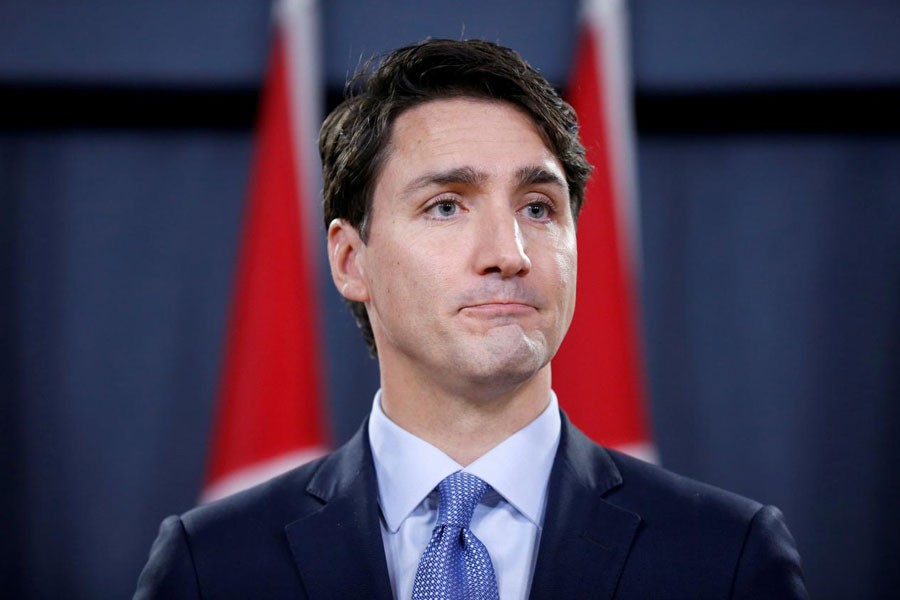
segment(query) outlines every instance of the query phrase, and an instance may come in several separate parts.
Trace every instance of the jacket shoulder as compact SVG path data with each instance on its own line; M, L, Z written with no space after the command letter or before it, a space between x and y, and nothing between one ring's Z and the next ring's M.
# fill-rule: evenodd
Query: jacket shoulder
M359 435L334 452L246 490L166 519L163 523L139 582L136 598L251 597L263 590L266 597L305 597L286 531L288 526L317 512L325 506L328 496L353 484L356 475L364 468L367 441L364 435Z
M807 598L799 556L795 543L779 510L742 496L683 476L609 449L608 453L622 475L622 484L607 494L606 500L641 515L641 525L635 540L627 569L631 574L653 572L656 579L670 589L703 589L715 597L775 599ZM623 580L637 583L638 595L654 591L641 588L648 579L637 576Z
M222 597L251 596L255 590L264 589L272 597L302 597L299 577L293 564L284 535L285 523L318 509L319 504L315 498L304 492L310 479L321 465L320 460L298 468L250 489L193 509L179 516L170 516L163 521L138 582L135 599Z
M231 531L242 524L256 528L272 523L283 527L287 520L299 518L318 508L322 503L305 492L310 482L328 456L325 456L268 480L253 487L215 501L194 508L181 515L186 532L191 536L214 534L217 528L225 526Z
M607 498L614 503L622 502L630 505L646 519L654 516L663 506L667 507L662 515L678 514L687 519L720 520L748 523L763 506L757 501L681 475L654 464L649 463L613 450L606 450L621 474L622 484L608 494Z

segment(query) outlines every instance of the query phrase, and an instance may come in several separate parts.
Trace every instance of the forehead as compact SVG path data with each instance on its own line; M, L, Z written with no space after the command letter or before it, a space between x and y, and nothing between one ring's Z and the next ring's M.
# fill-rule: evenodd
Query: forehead
M524 110L509 102L467 97L431 100L414 106L400 113L393 122L387 143L389 152L397 146L435 138L446 139L448 135L453 135L453 141L478 143L485 137L504 131L509 135L537 137L549 151L549 147L536 123ZM486 132L482 127L487 122L497 127Z
M464 97L429 101L406 110L395 119L386 148L384 163L376 181L376 189L398 178L413 177L426 170L469 167L487 174L500 177L519 170L524 166L538 166L558 173L564 179L562 166L534 121L525 111L511 103Z

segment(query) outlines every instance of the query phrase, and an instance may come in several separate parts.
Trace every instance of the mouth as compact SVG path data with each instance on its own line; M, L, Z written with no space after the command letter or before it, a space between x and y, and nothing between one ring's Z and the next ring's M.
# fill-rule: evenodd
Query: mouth
M529 304L523 302L500 300L495 301L488 301L467 305L460 309L460 313L472 316L484 318L511 317L531 315L537 312L537 308Z

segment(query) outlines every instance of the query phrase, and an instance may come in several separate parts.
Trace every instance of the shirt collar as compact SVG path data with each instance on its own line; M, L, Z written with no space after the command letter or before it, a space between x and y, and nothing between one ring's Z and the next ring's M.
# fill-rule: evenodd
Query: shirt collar
M379 502L388 530L395 533L402 523L445 477L459 470L465 470L481 478L524 516L540 528L542 522L549 477L559 441L561 424L556 396L551 392L548 405L538 417L465 468L434 446L398 426L385 415L381 407L381 391L375 395L369 423L369 437L374 459L379 489Z

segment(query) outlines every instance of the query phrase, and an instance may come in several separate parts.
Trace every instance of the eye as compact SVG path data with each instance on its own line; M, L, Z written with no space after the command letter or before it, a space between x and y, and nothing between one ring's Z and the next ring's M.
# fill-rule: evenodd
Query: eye
M455 216L459 211L459 205L454 199L439 199L427 207L425 213L440 218L449 218Z
M526 205L523 209L525 215L530 218L536 220L546 220L550 218L553 207L546 201L534 201Z
M543 204L534 203L527 206L526 208L528 216L537 219L544 218L547 213L547 206Z

